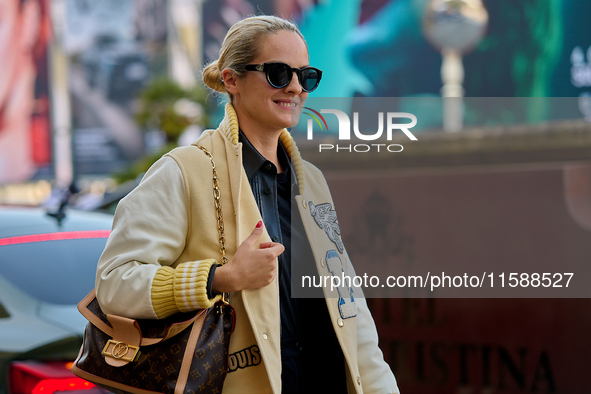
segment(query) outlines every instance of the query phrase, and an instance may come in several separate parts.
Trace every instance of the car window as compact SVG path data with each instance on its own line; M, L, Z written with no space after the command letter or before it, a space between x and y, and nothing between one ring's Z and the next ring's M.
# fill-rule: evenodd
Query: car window
M90 292L94 286L97 262L106 244L106 237L98 237L83 239L64 239L35 242L20 243L0 246L0 274L18 288L37 299L48 302L60 304L76 304Z

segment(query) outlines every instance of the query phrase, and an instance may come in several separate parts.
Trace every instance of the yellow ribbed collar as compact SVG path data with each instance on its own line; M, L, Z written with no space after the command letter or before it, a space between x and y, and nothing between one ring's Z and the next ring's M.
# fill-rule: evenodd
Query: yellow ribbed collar
M288 154L291 158L292 163L297 179L301 195L304 191L304 177L302 160L298 149L294 141L289 132L285 129L283 129L280 135L279 139ZM227 137L232 144L238 146L239 142L239 126L237 116L233 106L228 102L225 107L225 115L223 120L220 124L218 129Z

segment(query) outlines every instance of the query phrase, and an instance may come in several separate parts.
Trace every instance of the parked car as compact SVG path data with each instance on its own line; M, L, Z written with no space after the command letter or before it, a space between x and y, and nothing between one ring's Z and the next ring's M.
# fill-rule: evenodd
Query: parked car
M79 211L67 209L58 215L48 215L44 209L0 207L0 394L52 394L56 392L72 391L90 393L105 392L90 383L74 376L69 369L81 346L83 332L87 322L77 310L77 303L93 289L97 262L104 247L112 225L112 214Z

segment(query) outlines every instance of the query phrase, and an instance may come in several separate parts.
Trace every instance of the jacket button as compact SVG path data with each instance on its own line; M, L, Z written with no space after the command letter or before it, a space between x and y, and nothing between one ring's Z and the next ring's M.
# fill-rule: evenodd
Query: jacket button
M264 190L265 195L266 194L270 194L271 193L271 189L268 187L267 186Z
M280 241L279 237L276 236L272 238L273 243L274 242L278 242Z
M262 336L264 340L267 340L268 338L267 334L263 334Z
M326 267L326 261L323 257L322 259L321 257L320 264L323 268Z
M338 318L337 320L337 324L341 327L345 326L344 325L344 322L342 318Z

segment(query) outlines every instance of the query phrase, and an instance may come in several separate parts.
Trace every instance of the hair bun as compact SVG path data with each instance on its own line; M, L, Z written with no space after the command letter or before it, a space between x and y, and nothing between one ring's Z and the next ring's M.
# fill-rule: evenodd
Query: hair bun
M219 92L226 92L226 91L221 72L218 67L218 61L216 60L209 64L204 68L202 77L204 84L213 90Z

